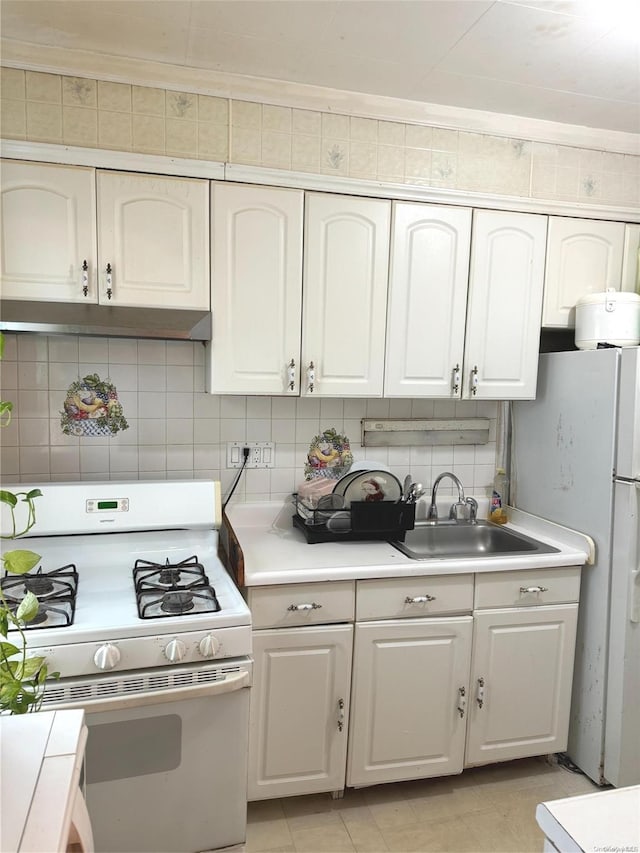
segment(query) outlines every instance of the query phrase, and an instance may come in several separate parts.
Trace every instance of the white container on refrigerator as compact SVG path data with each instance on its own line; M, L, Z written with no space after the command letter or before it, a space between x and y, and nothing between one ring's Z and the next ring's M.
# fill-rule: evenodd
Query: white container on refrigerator
M607 781L617 787L640 783L640 537L640 351L639 347L544 354L540 356L537 400L514 403L512 500L517 507L590 535L596 543L596 562L583 571L567 756L599 785Z
M597 349L600 342L620 347L636 346L640 344L640 295L633 293L610 291L588 294L577 301L575 312L575 346L580 349Z

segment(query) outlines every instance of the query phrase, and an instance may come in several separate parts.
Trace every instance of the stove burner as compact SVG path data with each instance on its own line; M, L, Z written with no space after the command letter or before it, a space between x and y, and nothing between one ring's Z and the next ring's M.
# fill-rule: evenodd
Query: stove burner
M214 589L211 585L203 567L196 556L172 563L167 558L164 564L140 559L135 560L133 575L139 618L175 617L192 611L199 612L216 612L221 609Z
M179 614L186 613L195 607L193 594L186 592L174 591L176 592L168 592L163 595L160 607L164 611L171 614Z
M180 581L181 573L179 569L166 565L168 567L160 569L158 576L158 584L175 585Z
M43 572L40 566L36 572L18 576L6 573L0 580L0 587L8 605L15 615L25 594L30 592L38 598L38 609L33 619L21 625L23 629L59 627L71 625L74 619L78 584L78 575L75 565L69 564L58 569Z
M41 624L44 622L48 621L49 616L46 608L39 604L37 611L34 617L29 621L29 626L33 627Z
M24 586L26 590L37 596L42 597L51 593L54 591L54 585L50 578L45 574L43 576L41 566L35 575L27 575L24 580Z

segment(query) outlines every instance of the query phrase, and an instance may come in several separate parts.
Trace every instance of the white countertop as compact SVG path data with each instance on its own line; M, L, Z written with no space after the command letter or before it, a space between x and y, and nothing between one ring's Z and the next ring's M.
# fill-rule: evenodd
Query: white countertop
M0 834L0 850L15 853L19 851L66 851L74 805L84 753L87 731L84 721L84 711L80 710L44 711L22 715L0 717L0 811L2 815Z
M593 793L539 804L536 810L536 820L546 836L560 853L586 853L590 851L638 851L640 847L640 785Z
M582 565L593 560L594 547L591 539L587 536L514 509L510 511L512 520L507 526L558 548L558 553L465 559L427 560L412 560L387 542L338 542L307 544L303 534L292 526L293 506L287 502L267 502L263 503L239 503L227 508L226 514L241 547L244 559L244 583L246 587L334 580L342 580L478 572Z

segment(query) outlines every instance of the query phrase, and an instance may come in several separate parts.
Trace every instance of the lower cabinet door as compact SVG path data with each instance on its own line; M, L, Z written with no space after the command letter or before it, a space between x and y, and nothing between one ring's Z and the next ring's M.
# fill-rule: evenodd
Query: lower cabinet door
M459 773L463 768L466 711L472 630L472 616L465 617L392 620L357 624L354 648L354 666L347 785L354 786Z
M567 744L578 604L478 611L474 613L474 639L466 757L465 766L471 766L563 751Z
M325 626L255 631L253 635L254 663L250 721L248 797L250 801L301 794L342 790L345 784L353 626Z

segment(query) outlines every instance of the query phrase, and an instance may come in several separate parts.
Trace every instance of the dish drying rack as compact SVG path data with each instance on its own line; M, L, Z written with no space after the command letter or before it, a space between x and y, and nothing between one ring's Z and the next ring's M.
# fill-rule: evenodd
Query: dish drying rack
M314 506L295 492L292 496L295 512L292 518L293 526L302 531L308 543L313 544L324 542L349 541L384 540L404 541L407 530L414 529L416 503L401 501L396 502L386 501L371 502L365 501L352 501L349 507Z

